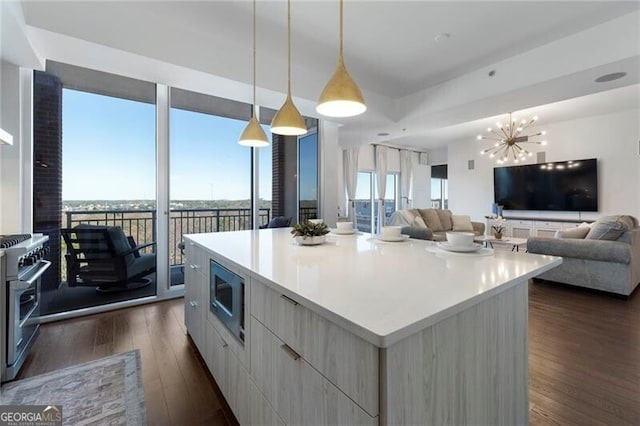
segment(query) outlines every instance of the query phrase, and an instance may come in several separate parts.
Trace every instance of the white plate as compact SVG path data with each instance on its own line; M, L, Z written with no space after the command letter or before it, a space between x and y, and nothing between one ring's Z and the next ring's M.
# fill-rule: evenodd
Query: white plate
M439 248L449 251L454 252L466 253L470 252L474 252L480 250L483 246L480 244L473 243L475 244L468 246L454 246L447 242L438 242L437 244Z
M401 242L406 241L410 238L409 235L408 235L403 234L398 237L385 237L381 235L376 236L375 239L384 242Z
M337 229L330 229L330 232L337 235L352 235L356 234L356 230L354 229L346 230L342 230L335 228Z

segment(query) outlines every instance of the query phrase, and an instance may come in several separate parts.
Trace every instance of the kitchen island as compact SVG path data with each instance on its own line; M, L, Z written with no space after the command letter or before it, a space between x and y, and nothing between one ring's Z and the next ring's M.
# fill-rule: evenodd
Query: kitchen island
M562 263L560 258L520 253L460 254L437 251L432 242L417 240L393 243L378 242L368 234L349 236L328 236L326 244L315 246L298 246L286 229L261 230L187 235L186 240L185 318L188 331L241 424L519 424L528 423L527 280ZM219 308L210 308L211 265L215 263L238 275L244 283L242 318L244 343L221 319Z

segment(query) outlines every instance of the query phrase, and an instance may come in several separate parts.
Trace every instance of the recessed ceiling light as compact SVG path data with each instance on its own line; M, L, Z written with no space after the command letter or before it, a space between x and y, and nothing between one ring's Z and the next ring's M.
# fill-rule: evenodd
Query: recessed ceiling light
M621 78L627 75L627 73L625 72L614 72L616 73L612 73L601 76L595 79L594 81L598 83L601 83L613 81Z
M438 33L434 38L435 41L438 42L442 42L448 40L451 36L451 34L447 33Z
M385 132L381 132L376 135L378 136L389 136L389 133Z
M493 77L496 73L496 71L494 70L490 70L488 74L489 77Z

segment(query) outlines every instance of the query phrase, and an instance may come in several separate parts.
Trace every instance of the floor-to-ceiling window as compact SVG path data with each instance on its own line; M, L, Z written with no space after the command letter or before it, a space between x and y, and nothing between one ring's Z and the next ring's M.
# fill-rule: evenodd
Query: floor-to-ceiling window
M119 227L131 246L154 243L157 235L156 210L156 121L155 88L153 84L81 69L54 65L52 72L57 73L62 83L61 98L61 115L62 139L58 148L61 156L60 227L66 229L89 225ZM52 314L155 295L157 288L155 272L133 279L126 285L101 284L84 274L72 274L70 270L73 260L63 238L59 241L59 286L43 288L41 314ZM146 270L155 271L155 248L153 244L135 252L135 256L145 255L154 264ZM43 150L35 172L50 167ZM50 207L35 200L34 213L46 210ZM96 243L97 250L105 251L92 255L106 257L108 247ZM43 114L39 113L35 120L44 120ZM37 142L46 145L47 141L40 138ZM117 235L109 235L112 242L117 239ZM81 76L76 82L68 80ZM42 86L36 85L35 93Z
M170 185L169 256L172 285L183 284L183 255L181 244L184 234L244 230L252 228L253 185L252 178L253 174L252 155L258 155L259 225L268 224L271 207L271 146L254 150L236 143L251 115L251 106L243 103L173 88L171 92L170 129ZM272 139L268 126L263 125L267 138Z
M149 276L150 284L141 289L98 293L93 286L74 287L86 300L76 304L73 297L64 296L65 304L58 304L53 312L43 308L43 315L155 295L162 297L180 292L180 287L169 288L183 283L183 254L180 244L185 233L233 231L266 225L273 216L272 201L276 193L280 201L291 199L300 217L317 217L319 209L318 136L315 130L293 145L293 153L284 153L292 168L282 168L288 175L278 177L283 185L276 185L273 172L285 163L275 158L273 146L257 149L240 146L237 141L252 112L249 104L164 86L159 87L156 101L156 84L93 70L53 62L48 64L41 86L49 84L46 78L58 78L60 83L61 117L57 118L44 107L45 113L33 116L39 125L53 119L60 122L63 142L58 142L64 163L60 165L62 185L53 191L62 201L54 214L59 220L54 226L59 237L61 228L72 228L78 225L118 226L138 244L152 244L141 253L156 256L157 244L165 251L157 254L162 261ZM34 212L44 212L49 203L45 197L52 181L41 172L55 163L45 155L36 157L35 167L45 185L34 188ZM56 263L64 271L51 280L52 295L66 288L66 247L57 241ZM276 111L264 109L260 115L263 128L270 140L269 124ZM42 104L50 103L49 94L34 89L34 97L43 97ZM306 119L310 129L317 129L317 120ZM37 141L43 153L50 147Z
M299 223L310 219L318 218L318 186L319 182L318 177L318 137L317 132L313 131L306 135L298 138L298 197L299 201L298 216Z
M357 177L356 200L356 211L357 229L364 232L371 232L376 229L378 221L378 189L374 172L359 172ZM398 194L398 175L394 173L387 174L385 193L385 218L388 220L392 213L397 210Z
M448 189L447 166L446 164L444 165L431 166L431 207L438 209L448 209Z

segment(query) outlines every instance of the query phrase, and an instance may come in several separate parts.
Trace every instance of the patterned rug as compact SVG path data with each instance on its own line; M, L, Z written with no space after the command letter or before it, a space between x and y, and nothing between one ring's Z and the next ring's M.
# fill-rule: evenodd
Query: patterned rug
M137 425L146 424L146 410L144 400L144 390L142 381L140 355L138 350L127 352L6 384L0 388L0 405L62 405L63 423L71 425L102 424L118 424Z

